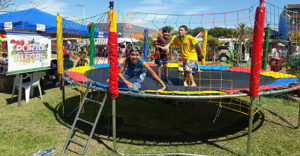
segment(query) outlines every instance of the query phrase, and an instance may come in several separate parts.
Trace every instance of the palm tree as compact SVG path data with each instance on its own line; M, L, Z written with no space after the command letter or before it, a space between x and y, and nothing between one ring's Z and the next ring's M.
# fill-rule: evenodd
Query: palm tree
M248 46L246 44L246 39L247 35L251 33L252 31L252 29L248 27L247 26L245 23L239 23L236 28L236 32L234 36L237 38L237 42L235 46L236 46L234 52L235 59L233 65L234 66L240 66L240 62L242 57L241 58L243 51L243 45L244 47Z

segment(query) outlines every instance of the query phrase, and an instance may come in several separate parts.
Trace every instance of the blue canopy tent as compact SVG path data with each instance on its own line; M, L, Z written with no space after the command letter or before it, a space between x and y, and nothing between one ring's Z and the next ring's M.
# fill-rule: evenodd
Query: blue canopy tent
M50 33L56 33L56 16L39 10L35 8L19 11L4 14L0 14L0 31L6 30L5 29L4 25L7 21L12 23L12 30L25 30L36 31L37 29L37 24L40 24L45 25L45 32ZM63 19L63 34L66 35L66 34L73 35L84 36L89 37L90 35L87 26L69 20ZM102 33L103 37L107 38L108 36L107 32L105 33L99 30L95 30L94 36L97 37Z

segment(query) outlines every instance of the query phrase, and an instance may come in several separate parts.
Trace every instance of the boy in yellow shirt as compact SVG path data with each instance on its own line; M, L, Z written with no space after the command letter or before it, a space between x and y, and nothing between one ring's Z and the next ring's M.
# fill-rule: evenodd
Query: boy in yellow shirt
M175 37L169 44L164 47L164 50L168 50L170 45L174 46L178 46L182 54L183 67L184 71L184 86L188 86L188 80L189 78L191 82L191 86L193 87L197 86L197 85L194 80L192 73L192 70L195 65L198 61L198 57L197 52L201 53L200 54L200 58L204 58L203 53L201 46L197 40L192 36L187 34L188 28L187 26L183 25L179 27L179 34L180 36Z

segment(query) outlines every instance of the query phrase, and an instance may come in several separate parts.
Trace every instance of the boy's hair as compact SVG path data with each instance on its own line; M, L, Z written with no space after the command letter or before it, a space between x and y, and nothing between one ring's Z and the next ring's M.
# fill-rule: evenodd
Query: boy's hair
M169 27L165 26L167 27L163 27L162 30L162 32L170 32L171 31Z
M186 32L187 30L188 32L188 27L186 25L182 25L178 28L184 28Z
M69 59L69 54L64 54L63 58L65 59Z
M2 53L2 57L7 57L7 53Z
M141 51L139 49L135 48L133 49L131 49L129 53L129 55L134 51L138 52L141 56Z

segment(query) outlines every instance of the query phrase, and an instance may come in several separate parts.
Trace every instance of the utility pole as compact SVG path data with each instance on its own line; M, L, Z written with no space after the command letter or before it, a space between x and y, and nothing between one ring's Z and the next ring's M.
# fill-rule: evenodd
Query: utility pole
M76 4L76 6L81 7L83 10L83 16L82 21L83 19L83 24L85 24L84 17L84 11L85 5L80 4Z

